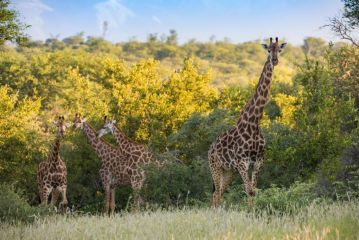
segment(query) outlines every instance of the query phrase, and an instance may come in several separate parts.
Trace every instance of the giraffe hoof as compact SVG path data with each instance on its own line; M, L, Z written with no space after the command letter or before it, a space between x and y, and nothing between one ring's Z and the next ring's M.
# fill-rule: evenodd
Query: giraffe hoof
M255 191L251 190L250 192L249 190L249 195L250 197L254 197L255 195Z

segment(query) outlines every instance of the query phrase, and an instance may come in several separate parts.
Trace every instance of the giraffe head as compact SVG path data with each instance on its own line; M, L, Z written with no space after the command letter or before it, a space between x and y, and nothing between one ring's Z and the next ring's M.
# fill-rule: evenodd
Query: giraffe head
M73 124L75 129L81 128L81 129L83 128L83 124L86 122L86 118L82 118L80 114L78 113L76 113L75 118L73 122Z
M58 128L58 130L57 134L62 137L64 136L67 128L71 126L71 124L69 123L65 123L65 121L64 116L59 116L58 119L58 121L54 121L53 124L54 125Z
M262 44L263 48L268 52L268 58L271 64L274 66L278 64L278 57L279 55L285 47L286 45L286 43L279 44L278 39L278 37L276 37L275 40L275 42L273 42L273 38L270 38L270 42L269 45L265 44Z
M116 124L116 120L108 120L107 116L105 115L103 119L104 120L104 124L102 128L98 131L98 137L100 138L105 135L111 132L112 134L114 127L115 122Z

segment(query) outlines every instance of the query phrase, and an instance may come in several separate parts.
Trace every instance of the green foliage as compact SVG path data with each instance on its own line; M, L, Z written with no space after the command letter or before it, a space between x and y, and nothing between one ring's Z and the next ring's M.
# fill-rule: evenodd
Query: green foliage
M258 210L262 210L267 209L271 211L277 211L285 213L291 213L309 205L317 198L313 191L313 184L296 182L288 188L282 188L274 185L264 190L260 190L255 198L255 202L254 207Z
M296 79L302 86L302 93L299 99L301 107L297 109L295 113L296 127L303 135L302 140L296 148L297 154L303 158L299 164L301 167L301 174L306 177L310 177L311 172L306 169L315 169L320 166L323 175L330 179L335 176L337 169L333 164L350 142L350 131L343 131L348 124L352 126L354 118L347 116L355 116L356 110L351 99L336 96L334 90L334 83L330 76L331 73L327 66L316 62L307 61L301 70Z
M53 38L43 42L31 42L25 47L0 49L0 111L0 181L14 183L23 190L28 201L32 204L37 204L36 170L38 163L46 158L47 151L53 140L54 132L49 123L58 115L65 115L66 121L71 121L76 112L81 112L96 129L101 127L103 114L107 114L116 119L119 126L130 138L147 145L155 152L170 152L177 156L175 161L168 155L161 156L169 163L160 169L150 168L146 186L142 193L149 203L169 208L175 205L209 204L212 184L207 161L207 151L213 140L221 133L236 123L242 108L252 96L266 56L258 41L236 44L225 41L198 42L194 40L182 45L177 44L177 32L171 32L169 36L160 38L152 34L147 42L132 41L114 44L101 38L89 37L85 39L82 33L63 40ZM325 179L331 184L342 184L341 193L355 188L350 179L338 177L345 168L341 160L342 152L358 140L357 113L354 103L357 99L357 52L348 47L334 46L328 49L321 39L307 38L303 47L288 46L281 56L280 63L276 68L271 88L272 99L265 109L262 129L267 141L266 158L258 185L263 193L260 208L264 208L264 204L272 193L277 196L286 191L282 186L294 191L291 186L294 182L318 179ZM100 161L82 133L68 131L62 142L61 155L68 167L68 199L70 208L89 212L99 212L103 207L103 195L99 175ZM122 187L117 190L116 197L118 209L126 209L132 190ZM242 201L244 193L241 189L242 182L238 176L228 197ZM306 55L314 60L307 62L298 69ZM114 144L114 138L109 135L104 139ZM284 209L281 201L275 208ZM282 187L271 187L272 183Z
M25 98L21 101L18 94L11 91L9 87L1 85L0 90L0 181L10 183L14 182L28 193L28 197L33 200L35 199L36 186L28 179L35 179L36 174L37 164L44 155L45 150L43 143L43 137L41 131L40 124L38 120L38 116L41 103L40 99Z
M7 41L15 42L19 44L24 43L27 39L27 37L23 32L28 26L24 24L19 21L17 12L15 10L11 10L9 7L10 3L10 0L0 0L0 46L4 44Z
M343 0L344 4L344 9L345 11L344 15L349 21L352 26L359 26L359 1L357 0Z
M257 188L257 193L255 199L251 200L253 201L252 205L248 205L249 200L246 195L243 187L237 185L230 188L228 192L225 196L225 203L227 206L238 207L241 209L248 209L252 208L259 211L266 211L270 213L287 213L287 214L296 212L301 209L308 206L313 203L314 200L318 198L317 194L314 190L315 184L309 183L295 182L289 187L279 187L278 185L272 184L268 187L262 190Z
M223 110L217 110L205 115L197 113L193 114L182 126L181 129L174 134L170 136L169 141L169 148L176 150L179 157L183 162L191 161L197 157L206 158L208 150L210 145L215 139L218 135L227 129L232 125L235 120L231 117L228 117L227 111Z
M169 161L163 166L160 169L155 166L147 168L146 184L142 191L143 196L148 203L161 206L162 207L168 207L198 204L207 202L209 197L208 193L212 187L211 182L211 178L206 160L204 159L197 158L186 164L181 162Z
M50 213L48 209L43 209L30 206L26 200L21 193L15 191L13 186L2 183L0 186L0 193L1 191L0 200L0 223L8 223L13 224L21 222L26 223L31 223L37 218L41 216L47 215Z

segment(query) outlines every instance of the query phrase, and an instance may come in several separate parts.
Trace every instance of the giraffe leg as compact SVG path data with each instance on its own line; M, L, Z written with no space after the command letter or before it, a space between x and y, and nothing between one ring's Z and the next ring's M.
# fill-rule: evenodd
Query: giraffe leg
M46 186L46 185L42 187L41 194L41 205L46 206L47 206L48 202L48 198L52 190L53 189L49 186Z
M215 208L219 207L221 198L221 189L222 175L222 171L223 171L219 165L215 163L219 162L218 161L212 160L210 160L210 168L213 181L213 185L214 189L213 188L212 203L212 207Z
M105 194L104 205L104 212L105 214L109 214L110 201L111 199L110 200L111 196L110 188L109 186L105 186L104 189Z
M62 196L62 200L61 201L60 206L63 212L67 212L66 211L68 203L68 202L66 194L67 190L67 186L65 185L66 186L62 186L59 190Z
M136 206L136 210L137 208L138 210L143 203L143 200L140 194L140 192L142 188L144 181L144 173L142 172L137 175L132 175L131 178L131 184L133 191L134 198L134 202Z
M57 199L58 201L59 193L60 193L58 189L55 188L51 193L51 205L52 207L56 207Z
M257 158L255 164L254 162L254 166L252 174L252 184L251 182L253 192L253 196L255 196L255 192L254 191L256 187L257 183L257 178L264 160L263 156L261 156Z
M223 171L221 182L220 195L221 196L223 196L224 193L232 181L233 175L232 171Z
M114 188L110 190L110 215L114 215L116 205L115 202L115 188Z
M242 164L239 165L238 170L240 174L244 184L247 196L252 196L253 194L252 185L250 181L249 180L248 174L249 164L249 159L245 159Z

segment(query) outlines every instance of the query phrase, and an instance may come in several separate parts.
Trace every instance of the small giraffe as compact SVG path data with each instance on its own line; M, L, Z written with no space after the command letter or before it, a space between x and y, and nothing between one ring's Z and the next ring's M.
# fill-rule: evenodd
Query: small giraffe
M47 205L48 197L52 193L51 201L51 205L54 206L56 205L59 194L61 193L62 199L60 206L64 209L66 209L68 201L66 196L67 184L67 169L65 163L60 156L60 141L64 136L66 129L71 125L64 122L64 117L59 115L58 121L53 123L58 129L54 144L53 143L52 149L46 161L41 162L38 167L37 177L40 197L42 205Z
M278 63L278 55L285 48L286 42L279 45L277 37L274 43L270 37L270 44L261 44L268 53L268 57L262 72L254 95L241 112L237 124L219 136L212 144L208 152L209 165L214 183L214 189L212 203L212 207L218 207L220 203L223 194L231 182L233 174L238 171L241 176L245 186L246 194L250 197L255 196L254 190L256 186L258 175L264 159L264 154L265 140L260 131L259 124L263 114L264 107L268 101L269 93L273 70ZM250 182L248 175L250 163L253 163L252 178Z
M142 168L145 165L151 163L155 163L159 166L163 165L158 161L156 160L151 152L148 147L142 144L137 143L131 140L115 125L116 121L112 120L107 121L107 116L104 116L104 125L98 132L98 137L100 138L105 135L111 133L115 138L119 149L121 150L122 154L126 159L129 166L133 171L137 171L141 172L141 175L137 176L134 183L133 189L139 191L143 186L145 179L145 173ZM139 204L142 200L139 194L135 192L135 198Z
M101 162L100 175L105 194L104 212L112 215L115 210L115 189L119 186L130 186L134 189L136 193L139 191L139 179L141 180L144 178L143 173L140 169L133 169L128 159L124 157L120 148L113 146L97 137L96 130L91 127L86 121L87 120L83 118L77 113L74 120L74 126L77 130L80 127L87 138L89 143L95 151Z

